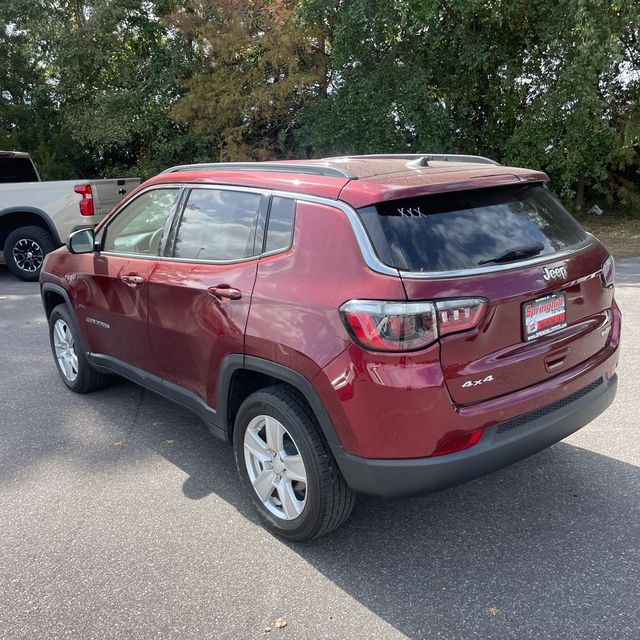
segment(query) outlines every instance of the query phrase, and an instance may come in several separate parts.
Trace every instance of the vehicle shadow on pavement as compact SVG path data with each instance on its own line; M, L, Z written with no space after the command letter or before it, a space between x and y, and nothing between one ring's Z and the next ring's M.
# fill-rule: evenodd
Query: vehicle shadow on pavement
M367 609L410 638L636 638L638 590L637 570L640 529L640 470L634 466L563 442L522 462L468 484L428 496L400 501L387 501L361 496L349 521L332 535L309 543L282 543ZM128 382L119 382L89 398L70 394L59 405L52 405L42 433L32 432L32 444L25 448L18 442L0 469L0 482L14 475L12 460L19 460L22 469L61 455L102 478L101 470L140 469L163 458L183 473L164 475L163 485L174 483L189 500L202 500L202 509L212 508L205 498L214 493L254 524L260 523L251 503L238 481L231 447L213 439L196 416ZM80 431L65 431L65 413L71 409L84 411L89 418ZM64 392L51 366L34 374L35 381L50 379ZM6 436L3 445L11 450L12 440ZM122 439L126 446L113 446Z
M424 497L392 502L360 495L351 519L334 534L310 543L283 543L356 600L410 638L433 637L429 629L438 629L438 637L525 638L635 638L638 586L628 565L638 561L638 540L640 533L640 470L634 466L563 442L522 462L468 484ZM238 484L231 447L213 440L196 419L168 403L153 412L174 425L171 430L176 446L160 446L161 439L149 423L134 436L188 474L182 493L194 501L213 493L234 506L244 516L258 523L251 503ZM165 400L150 398L155 406ZM143 411L137 424L145 425Z
M638 562L638 536L640 532L640 471L637 467L563 443L518 464L466 485L426 497L398 502L360 498L350 523L332 537L296 551L348 593L410 638L430 637L430 626L438 630L438 637L523 638L628 638L637 637L636 605L638 596L637 572L629 572L629 563Z

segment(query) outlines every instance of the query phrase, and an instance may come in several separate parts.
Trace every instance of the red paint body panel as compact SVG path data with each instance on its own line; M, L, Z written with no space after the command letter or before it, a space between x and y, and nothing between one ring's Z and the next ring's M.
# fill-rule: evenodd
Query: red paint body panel
M178 261L158 261L149 280L149 331L154 358L152 373L197 395L210 406L215 407L219 367L223 358L229 353L242 353L244 349L244 334L258 262L254 260L245 263L225 265L219 264L194 264ZM218 299L208 292L208 288L226 284L240 290L242 298L238 300Z
M403 300L405 296L400 278L373 273L362 261L361 253L350 226L343 212L333 207L300 201L297 205L293 246L285 253L260 260L246 336L246 353L273 361L294 369L310 381L328 363L352 343L342 321L337 308L351 298L373 298Z
M60 254L61 263L69 262L73 264L74 274L72 289L76 314L88 351L104 354L127 362L140 369L149 370L154 364L147 330L148 310L148 290L146 283L133 287L127 285L121 280L122 276L136 274L147 280L156 261L112 256L107 259L99 254L88 254L62 257L64 248L54 255Z
M435 345L421 352L399 356L368 352L353 345L327 366L314 380L314 386L321 396L336 426L351 431L351 448L348 441L343 444L350 453L367 458L420 458L432 455L438 446L457 433L473 431L480 427L487 427L526 413L574 393L601 377L613 374L617 366L620 329L620 311L615 306L612 330L606 347L580 365L528 388L490 401L462 407L452 402L443 378L439 360L439 346Z
M487 167L483 165L458 166L453 171L450 166L448 171L434 171L430 168L414 170L409 173L382 175L349 182L340 192L340 199L348 203L356 209L389 200L409 198L430 194L459 191L526 182L546 182L548 178L545 173L499 166ZM438 163L445 166L449 163Z
M313 382L337 428L351 433L350 441L342 442L348 452L367 458L406 458L419 457L431 454L444 433L449 431L449 418L456 415L449 399L439 361L439 347L437 343L421 352L400 355L369 352L353 344L321 372Z
M601 245L595 243L563 260L545 262L548 267L565 266L570 276L568 281L544 281L540 265L491 274L440 281L403 279L409 300L466 297L483 297L489 300L489 308L477 328L471 331L444 336L441 340L441 361L449 392L455 402L463 404L473 403L499 396L536 384L554 375L573 368L603 348L607 338L602 332L605 324L611 321L605 310L610 309L613 301L613 290L604 288L599 275L607 253ZM522 305L526 302L557 291L566 293L568 328L527 343L522 338ZM493 374L494 382L465 388L461 386L467 381L480 379Z

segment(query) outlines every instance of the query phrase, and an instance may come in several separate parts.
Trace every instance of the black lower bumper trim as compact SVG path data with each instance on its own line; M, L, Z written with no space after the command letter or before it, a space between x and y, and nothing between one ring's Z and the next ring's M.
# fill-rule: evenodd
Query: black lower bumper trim
M544 413L539 418L529 419L519 428L502 429L500 424L487 428L478 444L465 451L438 457L414 459L367 459L341 452L336 456L338 464L348 484L357 492L391 498L405 497L427 493L451 487L499 469L535 453L567 437L593 420L611 404L615 396L617 387L617 374L610 379L594 386L586 393L578 394L570 403L559 402L556 410Z

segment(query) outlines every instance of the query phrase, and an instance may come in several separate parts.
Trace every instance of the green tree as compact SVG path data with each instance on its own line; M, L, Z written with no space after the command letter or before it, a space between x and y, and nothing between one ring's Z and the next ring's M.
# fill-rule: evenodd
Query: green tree
M358 0L336 3L319 0L302 2L302 16L320 35L322 49L330 54L331 66L326 72L325 88L318 101L305 105L302 115L301 144L312 148L315 154L338 153L407 152L419 149L450 150L452 135L443 97L423 61L424 52L414 47L419 38L416 32L417 23L411 21L411 3L380 0Z
M302 16L323 33L331 61L327 98L304 108L300 143L311 146L314 153L376 151L455 151L488 155L502 161L523 164L549 171L554 186L582 208L585 191L593 195L606 190L609 198L629 203L637 197L640 140L638 110L640 4L631 1L569 0L561 4L550 0L459 0L454 3L443 0L356 0L337 2L326 0L302 0Z
M596 197L640 208L640 4L635 0L455 0L210 0L2 0L0 16L5 27L0 36L0 146L32 151L46 177L95 176L138 173L146 176L174 163L208 160L256 159L347 153L447 151L488 155L502 161L547 170L554 187L579 208Z
M635 3L603 3L592 0L575 0L550 7L545 21L538 26L535 46L528 47L521 78L527 81L524 107L505 146L505 156L508 161L532 164L548 170L561 194L574 198L576 208L581 209L588 189L594 196L608 188L609 200L618 199L627 204L633 200L634 188L622 179L625 172L637 174L640 164L640 137L637 96L640 85L637 43L637 32L640 21L640 7Z
M192 131L205 135L214 147L221 160L262 159L295 153L293 134L297 126L298 112L304 103L315 96L315 91L323 71L324 59L297 18L297 3L290 0L188 0L184 9L173 14L173 23L183 36L191 40L197 59L193 74L186 83L187 92L173 108L172 114Z
M44 0L5 0L0 9L0 15L9 26L4 38L17 63L1 86L23 86L23 91L3 92L7 99L6 109L0 113L0 125L13 145L31 151L47 177L98 176L141 171L145 174L153 173L173 162L193 160L208 154L207 141L189 133L170 117L170 109L182 94L182 82L189 75L192 54L185 42L171 35L162 18L177 6L170 0L152 3L141 0L60 0L54 3ZM17 129L23 110L28 111L28 124Z

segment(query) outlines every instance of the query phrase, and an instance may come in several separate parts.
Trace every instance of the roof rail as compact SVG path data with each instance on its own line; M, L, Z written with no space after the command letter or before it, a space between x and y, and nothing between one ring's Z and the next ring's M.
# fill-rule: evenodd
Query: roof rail
M351 179L357 179L358 176L344 169L332 166L300 163L272 162L228 162L226 163L210 163L183 165L175 166L165 170L161 173L170 173L182 171L214 170L219 171L237 171L235 170L281 173L293 173L331 177L337 177Z
M484 164L499 165L497 161L481 156L458 154L437 154L420 153L416 154L375 154L352 156L347 156L354 158L377 159L404 159L423 163L431 161L443 161ZM426 166L424 163L418 166Z

